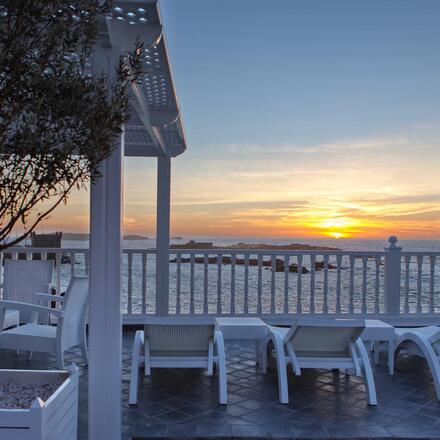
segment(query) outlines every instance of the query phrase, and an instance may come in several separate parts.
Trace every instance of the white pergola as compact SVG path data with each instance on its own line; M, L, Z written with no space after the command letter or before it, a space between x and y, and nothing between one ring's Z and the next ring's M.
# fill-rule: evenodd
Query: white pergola
M130 102L130 120L125 126L112 155L101 164L102 177L92 186L90 209L90 284L89 345L90 354L89 367L89 438L95 440L116 440L121 438L121 375L122 353L121 282L123 195L123 168L124 157L157 157L157 212L156 313L163 316L168 313L169 253L170 184L171 158L185 152L186 144L170 67L157 0L116 1L111 14L101 18L99 40L95 48L92 61L92 70L94 74L104 73L111 78L121 55L133 50L138 37L144 44L143 73L133 86Z

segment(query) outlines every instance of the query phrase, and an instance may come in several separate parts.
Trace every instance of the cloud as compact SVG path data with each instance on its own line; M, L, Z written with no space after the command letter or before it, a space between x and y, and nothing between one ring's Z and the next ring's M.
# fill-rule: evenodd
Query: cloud
M222 145L217 145L213 144L205 147L205 152L212 153L222 151L235 155L268 154L282 153L303 154L312 154L317 153L321 154L368 150L383 150L405 148L415 148L419 146L426 146L427 144L427 139L421 138L418 132L418 136L405 134L393 134L385 136L381 136L358 138L349 138L312 145L296 144L282 144L278 145L251 143L233 143ZM440 145L440 140L433 136L428 142L436 145ZM431 126L424 125L425 129ZM224 156L220 156L219 159L224 159ZM422 125L417 128L421 129Z

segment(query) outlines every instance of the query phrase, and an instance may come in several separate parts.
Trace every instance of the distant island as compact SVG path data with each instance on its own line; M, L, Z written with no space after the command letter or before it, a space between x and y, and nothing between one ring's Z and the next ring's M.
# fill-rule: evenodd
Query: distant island
M182 244L173 244L169 247L172 249L220 249L218 250L227 249L250 250L288 250L327 251L340 251L341 249L332 247L309 245L305 244L293 243L284 245L262 244L239 243L226 246L214 246L212 242L197 242L191 239L189 242Z
M89 240L89 234L87 233L63 233L63 239L65 240L78 241L85 241ZM125 235L124 234L123 239L128 241L137 240L148 240L149 238L145 236L136 235L132 234L133 235Z
M89 240L89 234L87 233L73 233L63 232L63 240L80 241L85 241Z
M134 235L124 235L123 238L125 240L131 241L140 240L146 240L150 239L146 236Z

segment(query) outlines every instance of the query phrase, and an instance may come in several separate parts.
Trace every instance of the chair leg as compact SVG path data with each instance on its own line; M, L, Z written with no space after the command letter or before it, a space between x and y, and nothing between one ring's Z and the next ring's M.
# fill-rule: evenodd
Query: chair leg
M17 348L16 353L17 356L20 355L20 349L19 351ZM18 328L20 325L18 322L15 327Z
M287 362L286 362L284 345L280 335L274 331L275 332L271 332L271 338L273 342L276 356L278 375L279 399L281 403L285 404L289 403L288 389L287 374Z
M266 337L266 339L262 340L261 347L261 363L262 371L265 375L267 373L268 355L269 345L269 341Z
M57 355L58 367L60 370L64 370L64 354L61 348L57 350Z
M214 343L216 351L217 357L218 388L219 394L219 404L227 404L227 375L225 353L223 335L220 331L215 331L214 338Z
M388 363L389 373L390 375L394 375L394 358L395 360L394 353L394 341L388 341L387 343Z
M212 376L213 375L214 365L214 354L213 341L211 338L208 345L208 361L207 372L208 376Z
M149 338L143 338L143 343L144 351L143 349L144 355L144 375L146 376L150 376L151 374L150 352Z
M362 362L362 369L366 388L367 392L367 399L369 405L377 405L377 399L375 386L374 379L368 354L363 343L360 337L355 343Z
M255 342L255 349L256 365L260 365L262 356L261 355L261 341L260 339L256 339Z
M135 341L134 339L132 358L130 378L129 401L129 405L137 405L137 399L139 376L139 370L141 366L141 362L142 350L144 346L144 331L137 331L135 335Z
M80 346L82 354L82 355L85 365L88 365L88 351L85 339Z

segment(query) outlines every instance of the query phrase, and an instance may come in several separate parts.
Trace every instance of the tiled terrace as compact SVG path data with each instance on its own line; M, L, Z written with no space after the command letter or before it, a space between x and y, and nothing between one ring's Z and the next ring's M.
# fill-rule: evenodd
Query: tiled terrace
M133 333L127 331L124 335L123 378L123 440L152 437L224 437L321 438L440 438L440 403L436 399L430 373L424 361L415 357L400 357L394 377L388 375L384 363L374 370L379 403L378 407L367 407L362 379L336 372L321 370L306 370L301 377L290 376L290 405L278 404L277 379L273 370L264 375L255 367L253 344L233 342L227 343L226 350L228 365L228 406L217 405L217 377L208 377L205 372L198 370L153 370L152 378L143 378L138 405L135 409L128 406L129 371ZM34 354L32 361L28 361L25 355L17 356L11 351L1 351L0 356L0 368L46 369L55 367L55 362L42 354ZM79 440L87 439L87 370L81 367L79 416ZM79 353L67 356L67 362L75 361L79 366L83 366Z

